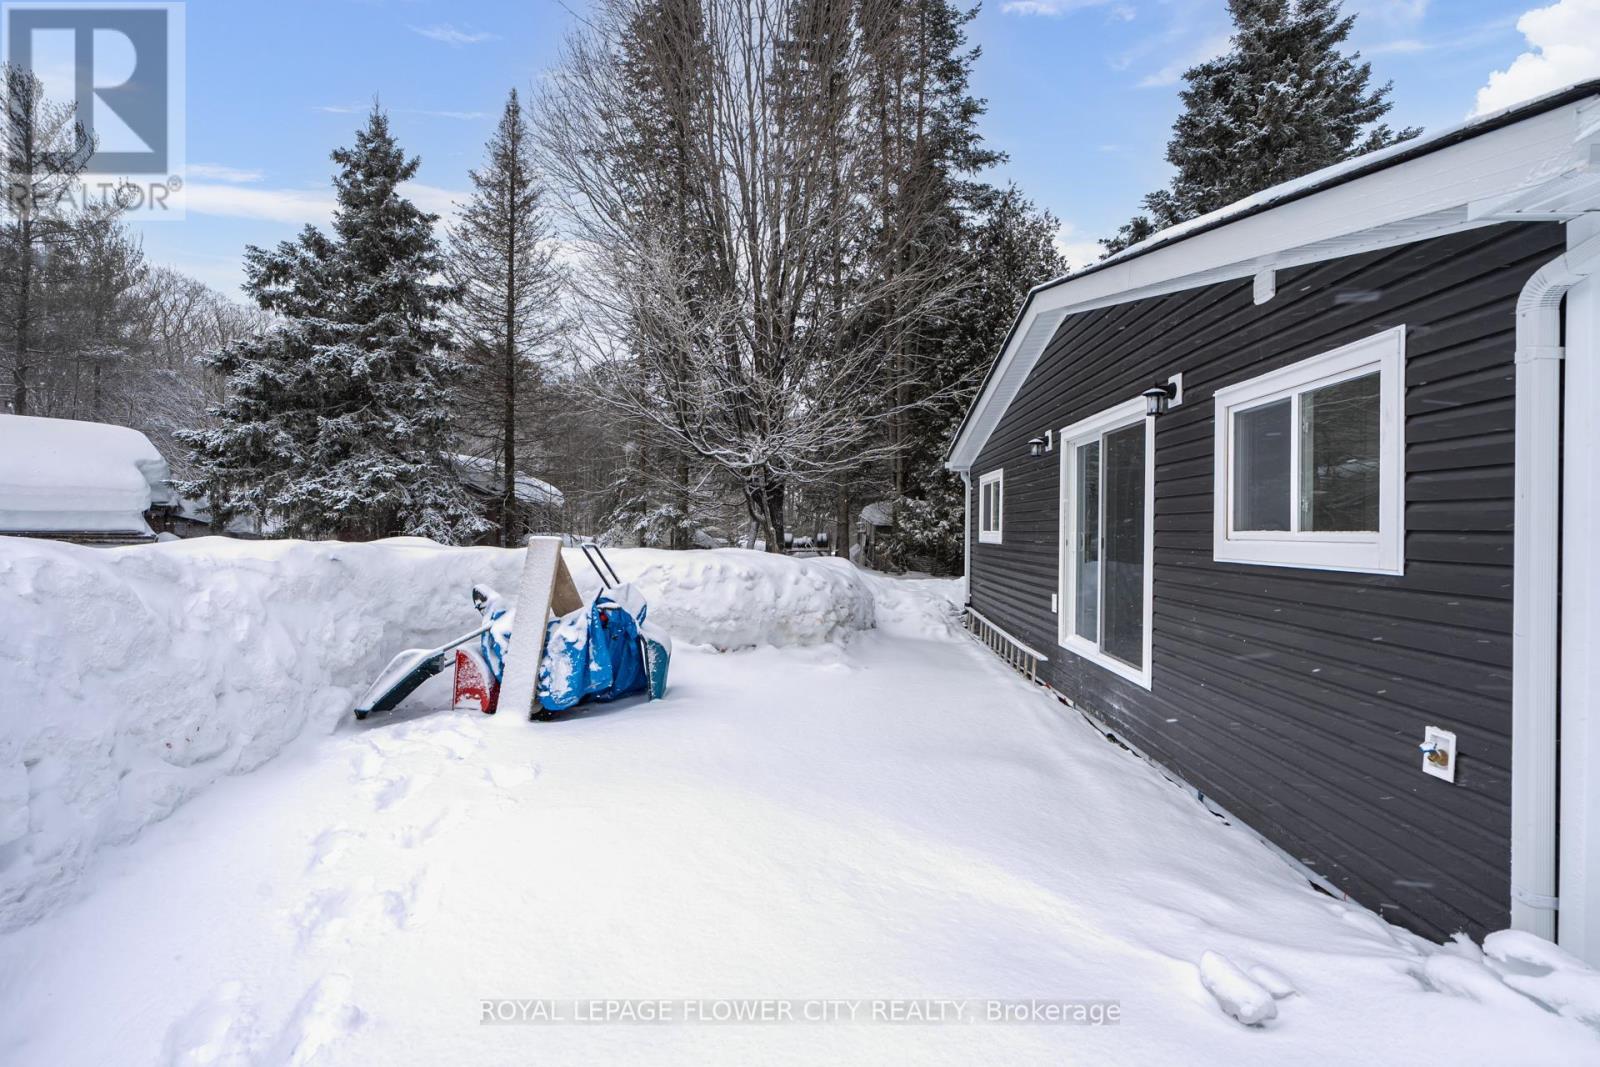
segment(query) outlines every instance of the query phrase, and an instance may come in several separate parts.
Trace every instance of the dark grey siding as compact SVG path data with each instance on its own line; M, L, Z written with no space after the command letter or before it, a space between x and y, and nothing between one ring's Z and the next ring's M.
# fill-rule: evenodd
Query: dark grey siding
M1065 321L973 467L972 476L1005 467L1004 545L972 544L972 601L977 610L1050 656L1050 684L1356 899L1417 930L1439 937L1460 929L1477 936L1508 923L1515 299L1529 274L1564 248L1558 224L1523 224L1489 228L1279 273L1277 298L1256 308L1248 279L1085 313ZM1217 563L1212 560L1213 391L1400 324L1408 326L1406 378L1406 571L1391 577ZM1058 647L1050 597L1057 589L1058 457L1028 458L1027 439L1094 414L1181 370L1185 402L1157 422L1153 690L1147 692ZM1458 731L1457 784L1422 775L1417 746L1429 724Z

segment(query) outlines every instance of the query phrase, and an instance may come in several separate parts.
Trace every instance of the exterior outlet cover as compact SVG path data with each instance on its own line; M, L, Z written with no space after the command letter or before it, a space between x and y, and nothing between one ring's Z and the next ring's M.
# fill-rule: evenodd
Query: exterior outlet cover
M1425 773L1452 783L1455 782L1457 755L1457 740L1454 732L1443 730L1429 725L1425 730L1424 741L1422 747L1421 768Z
M1058 613L1059 609L1058 604L1058 594L1051 594L1051 609L1052 613Z

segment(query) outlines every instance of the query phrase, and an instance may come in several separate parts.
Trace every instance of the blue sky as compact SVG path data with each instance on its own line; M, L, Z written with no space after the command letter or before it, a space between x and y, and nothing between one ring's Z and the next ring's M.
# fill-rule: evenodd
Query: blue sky
M303 223L326 221L332 148L347 143L375 95L382 100L405 147L423 158L415 198L442 213L462 192L509 87L529 89L554 62L564 35L582 11L583 0L217 0L191 0L187 8L189 215L185 221L140 225L147 255L236 294L243 246L291 237ZM1140 195L1166 181L1163 147L1179 107L1176 93L1182 68L1224 47L1228 24L1223 0L989 0L970 29L982 49L973 84L990 108L981 126L989 142L1011 158L998 172L1062 218L1062 245L1075 260L1091 255L1093 239L1114 229L1135 209ZM1378 79L1394 81L1394 122L1436 128L1465 118L1493 71L1504 71L1535 45L1516 25L1535 0L1346 0L1359 17L1354 42L1372 62ZM1560 0L1588 11L1593 0ZM1571 36L1570 24L1546 32Z

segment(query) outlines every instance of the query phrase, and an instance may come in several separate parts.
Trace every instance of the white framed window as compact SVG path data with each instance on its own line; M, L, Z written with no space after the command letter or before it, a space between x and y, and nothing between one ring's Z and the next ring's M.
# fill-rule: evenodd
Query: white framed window
M1402 326L1215 392L1214 559L1225 562L1400 575L1404 569L1404 372L1405 330Z
M1002 530L1004 503L1004 473L1003 468L981 476L979 483L979 517L978 530L980 543L1002 544Z
M1059 431L1061 463L1059 643L1062 647L1148 689L1151 685L1153 593L1154 420L1146 416L1146 401L1140 397Z

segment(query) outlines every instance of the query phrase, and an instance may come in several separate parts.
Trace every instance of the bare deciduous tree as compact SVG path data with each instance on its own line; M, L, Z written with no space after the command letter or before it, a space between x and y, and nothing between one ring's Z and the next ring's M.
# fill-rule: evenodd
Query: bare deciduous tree
M0 300L10 365L10 407L15 414L29 414L30 376L39 356L35 329L41 251L70 231L69 213L74 185L93 153L94 143L78 120L74 105L51 102L45 97L43 84L31 71L5 63L0 69L4 98L0 103L0 183L4 196L4 261L0 268Z
M785 492L791 487L827 483L892 449L879 432L879 420L896 410L873 385L887 339L949 295L937 271L911 260L893 274L873 270L867 252L866 217L878 161L874 146L856 134L860 114L870 103L870 63L846 6L799 0L604 0L574 41L538 106L542 155L576 251L585 354L613 369L606 377L608 401L684 452L727 473L773 550L783 545Z

